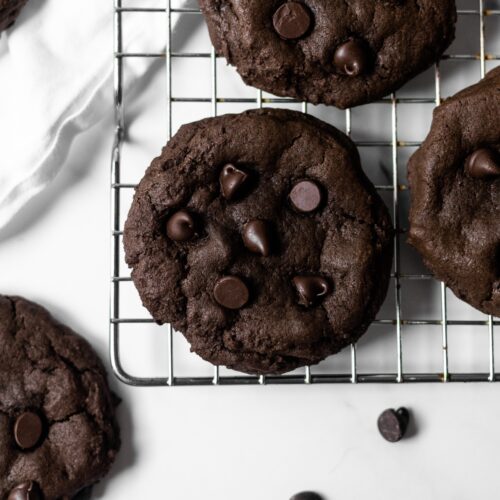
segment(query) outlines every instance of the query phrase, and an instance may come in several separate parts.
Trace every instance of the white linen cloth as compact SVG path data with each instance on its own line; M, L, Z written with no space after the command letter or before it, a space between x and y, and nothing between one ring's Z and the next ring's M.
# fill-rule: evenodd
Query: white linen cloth
M26 202L46 187L60 170L74 138L95 124L107 113L112 113L111 102L113 74L113 0L29 0L13 28L3 33L0 40L0 228L5 225ZM165 50L165 15L161 13L123 14L124 30L124 51L152 52ZM125 68L128 88L146 72L150 59L128 59ZM165 0L161 2L138 0L128 2L124 0L124 6L165 6Z

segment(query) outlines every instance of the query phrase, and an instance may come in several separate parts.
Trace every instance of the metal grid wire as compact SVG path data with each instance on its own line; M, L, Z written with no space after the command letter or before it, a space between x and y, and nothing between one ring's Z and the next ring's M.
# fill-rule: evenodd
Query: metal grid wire
M286 98L264 98L262 91L256 90L256 98L222 98L217 93L217 55L211 46L206 52L189 53L172 51L172 14L201 16L200 10L193 8L173 8L170 0L166 0L165 8L123 7L122 0L114 0L115 36L114 68L115 102L115 137L112 155L111 178L111 244L112 262L110 318L110 353L113 370L118 378L126 384L139 386L211 385L260 384L362 383L373 382L393 383L410 382L495 381L500 378L495 368L494 329L500 322L490 316L478 321L452 320L448 318L446 286L440 283L440 300L441 318L434 320L415 320L403 318L401 311L401 288L406 280L433 280L432 274L406 274L402 272L401 261L400 241L405 232L399 212L400 193L407 190L407 185L400 182L398 170L398 155L401 147L419 147L419 142L400 141L398 137L398 121L397 108L399 103L430 104L439 105L441 101L440 63L435 65L435 98L408 97L403 99L394 94L377 102L390 106L392 136L390 141L356 142L357 146L370 147L390 147L392 152L392 183L377 186L378 190L392 193L393 218L396 231L394 242L395 260L393 276L395 300L394 317L390 319L378 319L374 322L395 329L397 369L394 373L359 373L356 360L356 345L350 345L350 373L328 373L314 374L310 367L305 367L302 374L275 376L227 376L219 374L219 367L214 367L213 377L192 377L176 376L174 369L174 333L169 325L164 328L168 339L168 348L165 354L168 371L167 377L137 377L125 371L120 358L120 326L129 323L143 324L154 322L151 318L145 319L127 317L126 311L120 310L120 287L124 282L131 281L129 277L120 276L120 253L122 230L120 219L121 200L123 191L133 189L134 185L121 182L122 148L125 128L123 107L124 87L123 66L125 58L165 58L166 83L167 137L172 136L172 104L176 102L210 103L212 115L216 117L219 103L254 104L258 107L276 103L298 103L297 100ZM487 328L489 353L487 370L481 373L450 373L448 354L448 328L451 324ZM403 367L402 327L408 325L437 325L441 327L442 371L435 373L406 373ZM140 13L165 16L166 47L164 52L152 53L127 53L123 51L123 13ZM211 96L207 98L181 98L172 96L172 62L173 58L201 58L210 60L211 74ZM487 60L500 61L500 54L487 54L485 48L485 16L500 16L500 9L485 9L484 0L475 0L477 9L459 10L459 16L479 16L480 53L476 54L461 54L445 55L442 59L475 60L480 62L481 78L485 75ZM346 133L351 136L351 110L345 110ZM301 103L303 112L308 113L308 103Z

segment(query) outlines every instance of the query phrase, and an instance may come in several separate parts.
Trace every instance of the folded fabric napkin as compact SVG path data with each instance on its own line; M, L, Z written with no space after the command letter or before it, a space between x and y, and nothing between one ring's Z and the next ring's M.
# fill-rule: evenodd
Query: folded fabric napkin
M62 0L29 0L13 28L3 33L0 40L0 228L5 225L24 204L47 186L60 170L74 138L95 124L106 114L112 112L113 46L113 0L88 0L81 2ZM156 52L164 50L166 21L163 13L123 14L124 28L124 50L136 52ZM128 59L125 69L128 87L145 73L150 63L146 58ZM124 6L165 7L165 0L152 1L136 0L133 4L124 0ZM184 5L182 1L177 1L179 7Z

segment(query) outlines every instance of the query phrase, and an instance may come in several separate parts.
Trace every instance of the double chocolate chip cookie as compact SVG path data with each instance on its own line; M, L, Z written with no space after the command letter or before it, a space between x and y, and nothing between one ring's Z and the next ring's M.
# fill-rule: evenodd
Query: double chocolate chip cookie
M27 0L0 0L0 32L11 27L15 22L16 19L27 2Z
M431 132L421 147L410 160L409 175L412 197L412 206L410 216L410 242L422 255L426 264L438 278L446 283L457 296L483 312L500 317L500 67L489 73L484 80L447 100L435 110Z
M362 171L356 147L344 134L312 117L292 111L265 109L208 119L184 126L152 163L138 187L125 225L124 242L127 262L132 269L132 277L144 304L158 323L170 323L185 335L195 352L210 362L254 374L282 373L304 365L316 363L358 339L373 320L386 294L392 258L392 228L387 209Z
M315 103L323 103L345 108L373 101L396 90L409 80L436 62L453 40L456 20L455 0L289 0L198 0L207 22L211 39L217 52L225 56L230 65L234 65L246 83L279 96L288 96Z
M4 500L43 500L70 499L82 489L100 480L109 470L120 447L119 431L115 418L115 402L108 386L106 373L98 357L87 343L68 328L56 322L42 307L18 297L0 296L0 498Z

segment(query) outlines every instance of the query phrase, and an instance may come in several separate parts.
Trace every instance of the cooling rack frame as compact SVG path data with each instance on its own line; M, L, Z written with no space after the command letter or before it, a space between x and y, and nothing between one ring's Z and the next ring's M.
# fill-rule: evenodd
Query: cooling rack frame
M256 90L255 98L225 98L218 95L217 86L217 55L211 46L206 52L189 53L172 51L172 15L202 15L197 8L173 8L170 0L165 0L165 8L123 7L123 0L114 0L114 81L115 127L111 166L111 267L109 341L111 364L115 375L123 383L134 386L175 386L344 383L461 382L493 382L500 378L495 366L494 331L500 322L490 316L483 321L452 320L448 318L446 286L440 283L440 298L441 318L437 320L415 320L403 318L401 310L401 288L407 280L434 280L431 274L404 274L401 270L400 241L405 232L400 219L400 192L407 190L407 186L400 182L398 171L398 150L404 147L417 147L420 143L399 140L397 106L402 103L439 105L441 101L440 63L435 64L435 98L410 97L402 98L394 94L377 102L390 106L392 136L390 142L356 142L357 146L368 147L390 147L392 154L392 184L376 186L379 191L392 192L393 221L396 229L394 241L395 261L393 274L395 307L393 319L377 319L375 323L394 327L397 358L397 370L393 373L359 373L356 360L356 344L350 347L351 373L314 373L314 368L305 367L302 373L277 376L221 376L219 367L214 367L213 376L207 377L176 376L173 343L176 334L169 324L165 326L168 343L167 361L169 374L165 377L139 377L129 373L123 368L120 352L120 326L128 323L145 324L154 322L152 318L137 318L124 316L120 307L120 285L131 279L120 275L120 252L122 233L120 218L122 191L133 189L134 185L121 183L122 146L125 140L125 125L123 105L124 89L123 61L127 58L161 58L165 60L166 86L167 138L172 136L172 104L176 102L210 103L212 116L217 116L219 103L230 103L253 104L257 107L278 103L298 104L297 100L286 98L264 97L262 91ZM437 325L441 327L442 371L434 373L408 373L404 371L403 358L402 329L406 325ZM449 373L448 327L452 325L486 327L488 336L488 369L481 373ZM133 53L124 51L123 28L123 14L136 12L165 15L166 43L165 51L153 53ZM209 59L211 70L211 97L180 98L172 96L172 59L183 57ZM443 59L479 60L482 78L485 74L487 60L500 61L500 55L485 53L485 17L490 16L500 16L500 10L484 8L484 0L475 0L477 9L459 10L459 16L479 16L479 28L480 50L479 54L446 54ZM351 110L345 110L346 134L351 135ZM308 113L308 103L301 103L302 112Z

